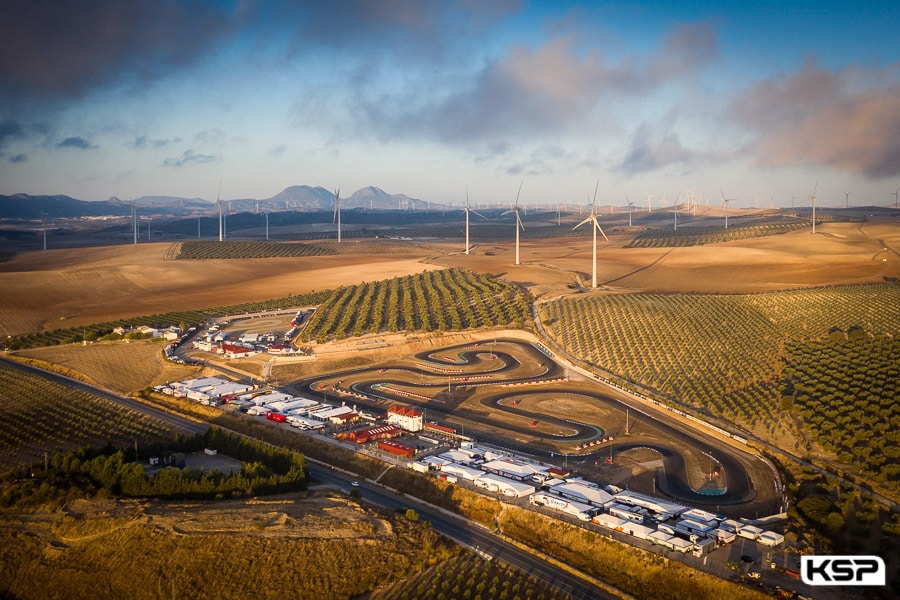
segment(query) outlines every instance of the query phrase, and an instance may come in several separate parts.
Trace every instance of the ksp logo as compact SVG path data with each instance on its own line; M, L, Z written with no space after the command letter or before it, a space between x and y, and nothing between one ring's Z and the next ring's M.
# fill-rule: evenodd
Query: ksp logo
M884 586L886 581L886 568L883 559L878 556L801 556L801 576L804 583L816 586Z

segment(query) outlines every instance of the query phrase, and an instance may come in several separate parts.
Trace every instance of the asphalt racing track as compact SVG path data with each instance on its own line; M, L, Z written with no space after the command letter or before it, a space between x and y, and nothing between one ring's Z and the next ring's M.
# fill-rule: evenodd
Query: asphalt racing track
M521 407L522 400L528 397L555 393L586 398L610 411L625 412L625 405L593 383L568 383L564 368L535 346L515 340L498 340L493 344L469 344L420 353L412 359L403 359L374 368L351 370L303 381L300 385L314 392L336 392L345 400L382 413L390 403L426 409L429 420L441 414L451 424L455 417L476 423L469 431L477 434L479 440L507 448L522 446L514 438L519 434L556 443L584 443L606 435L601 427ZM660 455L664 467L659 479L659 490L678 500L695 505L735 505L750 502L756 494L747 470L730 446L673 425L662 419L653 419L652 426L668 443L649 441L608 441L594 450L577 456L577 460L590 461L601 459L610 451L616 454L639 448L655 451ZM690 487L682 447L695 448L714 459L724 471L725 489L717 494L701 494ZM572 433L567 435L553 434L490 417L488 412L498 410L521 418L515 421L541 422ZM539 443L521 449L544 460L561 455L541 447ZM448 386L444 382L457 385L457 394L441 395ZM477 403L466 401L479 395ZM503 346L503 350L494 350L495 345ZM474 410L479 405L487 410Z

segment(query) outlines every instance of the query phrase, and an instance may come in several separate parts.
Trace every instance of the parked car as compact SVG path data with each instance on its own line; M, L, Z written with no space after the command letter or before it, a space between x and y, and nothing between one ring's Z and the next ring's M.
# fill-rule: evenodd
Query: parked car
M751 557L747 555L742 555L741 557L741 561L748 564L755 564L755 560Z

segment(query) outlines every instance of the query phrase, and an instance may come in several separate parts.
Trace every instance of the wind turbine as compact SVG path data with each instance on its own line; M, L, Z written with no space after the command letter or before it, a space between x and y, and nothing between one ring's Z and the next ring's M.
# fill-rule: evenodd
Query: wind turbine
M49 214L42 211L40 215L42 225L43 235L43 250L46 251L47 249L47 233L46 218Z
M222 202L220 198L221 186L221 181L220 179L219 189L217 195L217 204L219 211L219 242L223 241L225 236L224 233L224 225L223 206Z
M647 201L648 213L652 211L651 204L652 198L656 196L653 194L648 193L647 196Z
M629 200L628 197L627 192L625 196L626 198L626 202L628 207L629 223L629 227L632 227L632 211L634 207L634 203Z
M812 202L812 233L815 234L816 218L816 212L817 200L816 196L817 184L818 182L816 181L813 192L806 200Z
M487 220L488 219L476 211L470 209L469 198L467 190L466 191L466 204L464 209L466 220L465 250L466 255L470 255L469 228L469 213L471 212L477 215L483 219Z
M678 208L678 203L680 194L681 193L677 194L674 203L674 231L677 231Z
M522 182L517 193L516 200L513 208L501 214L506 215L511 213L515 213L516 223L516 243L515 264L520 265L520 234L519 232L520 228L524 231L524 225L522 224L519 212L520 210L518 206L519 197L523 183Z
M598 179L595 189L590 215L585 219L573 228L573 231L579 227L589 222L593 224L592 228L593 240L593 248L592 284L592 288L597 289L597 231L599 231L606 241L609 241L598 222L595 210L596 206L596 196L599 185Z
M895 196L895 209L900 208L900 188L897 188L899 189L892 194Z
M136 205L135 201L132 201L132 215L131 213L134 242L135 246L138 242L138 233L137 222L138 224L136 209Z
M849 207L849 195L850 195L854 192L850 191L852 192L842 192L845 196L845 209L848 209Z
M269 212L265 210L266 231L266 239L268 242L269 238Z
M736 199L726 198L726 197L721 187L720 191L722 195L723 201L722 205L725 210L725 228L727 231L728 225L728 203Z
M338 188L335 192L335 207L334 212L333 223L337 223L337 242L341 244L341 223L340 200L340 189Z

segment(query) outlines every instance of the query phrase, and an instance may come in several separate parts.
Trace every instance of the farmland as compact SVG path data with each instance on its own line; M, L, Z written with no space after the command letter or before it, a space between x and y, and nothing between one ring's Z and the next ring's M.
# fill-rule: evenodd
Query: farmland
M823 448L892 486L898 481L893 458L876 467L862 465L873 450L852 450L853 439L826 440L824 434L844 436L845 427L821 426L827 415L881 406L887 413L876 418L846 417L856 441L879 437L895 417L893 380L898 372L897 355L885 349L893 347L893 336L900 334L900 285L887 283L834 287L750 295L683 295L639 294L623 296L574 297L539 304L542 321L561 347L626 381L655 390L675 403L748 428L765 437L775 439L794 450L800 447L800 439L794 439L789 420L782 419L782 396L787 388L798 398L797 409L815 420L810 426L823 443ZM825 344L830 335L855 330L858 344ZM795 378L800 389L793 389Z
M259 258L319 256L334 254L334 251L314 244L267 242L257 241L186 241L181 244L176 259L183 260L237 259Z
M709 244L777 235L783 234L809 227L808 223L800 220L786 222L782 220L774 222L755 222L748 224L743 224L726 229L687 226L677 230L661 229L645 229L638 233L626 247L631 248L642 248L688 246Z
M528 295L519 288L461 269L446 269L342 288L335 291L329 299L321 304L306 326L302 334L303 341L315 340L320 343L330 339L340 339L350 335L358 336L364 333L408 331L443 331L502 325L524 326L530 315Z
M41 461L45 452L59 452L86 445L103 445L109 442L126 446L138 442L156 441L170 435L168 427L148 417L86 393L73 390L0 363L0 466L7 467Z

